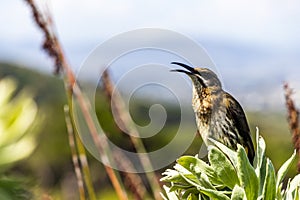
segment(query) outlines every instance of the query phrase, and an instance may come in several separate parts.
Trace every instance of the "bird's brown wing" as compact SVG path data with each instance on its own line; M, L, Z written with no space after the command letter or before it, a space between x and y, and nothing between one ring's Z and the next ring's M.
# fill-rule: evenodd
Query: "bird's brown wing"
M224 99L226 107L226 114L228 118L233 120L233 124L232 124L236 129L238 132L238 143L240 144L246 149L250 162L253 163L255 153L250 131L245 114L241 106L235 98L230 95L230 94L225 92L224 95Z

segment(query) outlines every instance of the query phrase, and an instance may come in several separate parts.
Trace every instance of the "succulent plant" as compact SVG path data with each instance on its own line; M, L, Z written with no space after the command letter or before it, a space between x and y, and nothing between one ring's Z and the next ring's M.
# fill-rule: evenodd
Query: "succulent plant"
M272 162L265 154L266 145L264 140L259 134L257 129L256 140L256 154L253 167L249 162L245 150L242 146L238 146L238 150L234 151L216 141L211 139L214 145L208 147L208 164L196 156L183 156L178 159L173 169L167 169L163 174L162 182L167 182L169 186L163 185L165 191L162 195L164 199L174 200L181 199L186 199L190 200L199 199L203 199L246 200L260 199L269 200L279 200L300 199L300 193L299 189L300 185L300 174L296 175L293 179L289 179L287 186L283 190L283 180L292 163L296 157L296 150L292 155L281 167L276 174Z

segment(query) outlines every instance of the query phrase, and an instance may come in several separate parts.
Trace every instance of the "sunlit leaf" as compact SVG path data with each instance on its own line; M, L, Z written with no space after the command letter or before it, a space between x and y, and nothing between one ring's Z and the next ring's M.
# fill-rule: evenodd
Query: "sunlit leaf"
M263 199L266 200L273 200L275 199L276 191L276 187L275 172L274 168L270 160L268 158L267 160L267 165L266 163L267 168L266 173L267 171L265 178L263 189Z
M165 197L162 193L161 195L164 199L169 200L179 200L179 199L176 194L175 192L171 192L170 189L169 187L168 189L168 187L164 185L163 188L165 190L167 197Z
M198 176L199 174L204 173L209 179L212 183L216 184L220 184L221 182L221 181L218 176L215 172L213 168L203 161L196 157L192 156L182 156L177 160L178 164L179 164L192 173L194 173Z
M237 153L223 144L211 138L208 138L216 147L224 153L224 155L226 155L229 159L235 168L237 167Z
M255 169L258 176L259 176L260 170L263 163L264 157L265 159L265 155L266 145L264 139L259 135L259 131L257 128L256 137L256 150L254 162Z
M289 190L293 192L296 192L294 191L298 190L298 197L299 195L300 180L300 174L296 175L290 182L290 185Z
M198 190L209 197L210 197L210 199L226 200L230 200L230 199L226 194L225 195L223 191L220 191L209 189L203 187L199 187Z
M246 197L244 189L237 185L235 185L235 187L233 189L232 193L231 200L242 200L246 199Z
M220 150L213 146L209 152L209 160L211 164L211 165L215 172L222 181L224 185L230 187L228 188L233 189L236 184L239 184L239 182L236 171L233 166L231 162L229 160Z
M258 196L259 183L254 169L250 163L247 157L245 150L239 144L238 147L238 151L237 149L238 155L238 177L241 185L244 189L247 197L247 199L256 199Z
M292 164L296 157L296 150L295 150L291 157L282 165L278 171L277 176L276 184L276 188L279 188L280 183L281 183L285 176Z

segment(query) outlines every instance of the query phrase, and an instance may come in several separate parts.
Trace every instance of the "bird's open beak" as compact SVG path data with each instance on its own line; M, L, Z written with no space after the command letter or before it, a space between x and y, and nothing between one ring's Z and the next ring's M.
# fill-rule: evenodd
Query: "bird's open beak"
M185 64L177 62L171 62L171 64L179 65L180 66L188 70L189 71L187 71L180 69L171 70L171 72L180 72L184 73L188 75L198 74L198 72L193 68Z

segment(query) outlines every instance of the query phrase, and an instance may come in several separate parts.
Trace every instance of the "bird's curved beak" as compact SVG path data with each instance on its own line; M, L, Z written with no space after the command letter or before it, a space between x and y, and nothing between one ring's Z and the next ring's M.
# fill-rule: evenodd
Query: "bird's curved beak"
M207 87L200 73L200 72L195 69L194 68L182 63L176 62L171 62L171 64L179 65L180 66L188 70L189 71L187 71L180 69L171 70L171 72L179 72L187 74L192 80L195 84L196 81L201 82L199 83L203 86L201 87Z
M197 74L199 73L193 68L185 64L177 62L171 62L171 64L178 65L188 70L189 71L181 70L183 69L179 69L169 70L172 72L180 72L184 73L188 75L192 75Z

